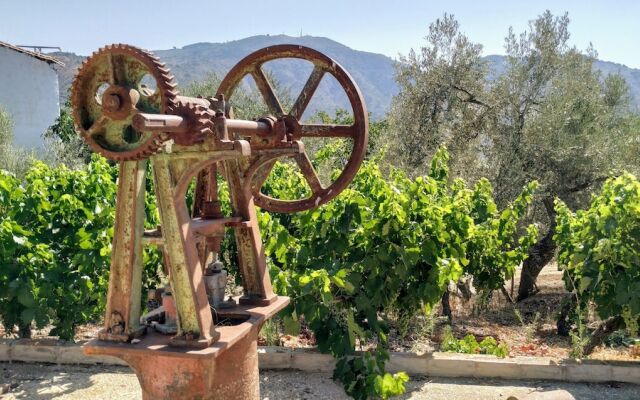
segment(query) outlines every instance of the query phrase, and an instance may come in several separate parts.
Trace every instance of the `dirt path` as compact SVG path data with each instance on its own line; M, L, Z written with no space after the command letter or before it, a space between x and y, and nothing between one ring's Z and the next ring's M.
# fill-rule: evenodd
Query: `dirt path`
M14 386L8 394L0 395L1 400L26 399L40 400L57 399L96 400L100 399L117 400L142 399L136 376L127 368L123 367L90 366L92 367L25 364L17 363L9 364L0 362L0 388L3 382ZM610 385L523 381L424 378L412 379L408 385L408 393L400 399L445 400L486 400L505 399L510 395L521 395L536 390L548 391L556 389L565 389L572 393L577 400L599 400L603 399L622 400L640 399L640 386L619 384ZM328 375L303 373L294 371L281 372L273 371L261 371L261 399L278 400L306 399L311 400L337 400L348 399L340 386L334 383Z

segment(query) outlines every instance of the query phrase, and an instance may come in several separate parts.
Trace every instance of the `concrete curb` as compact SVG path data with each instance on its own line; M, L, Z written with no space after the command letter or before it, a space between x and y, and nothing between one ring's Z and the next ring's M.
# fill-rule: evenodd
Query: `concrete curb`
M570 382L619 382L640 384L640 362L630 361L560 360L544 357L516 357L501 359L491 356L434 352L422 354L403 352L391 354L391 358L387 365L389 372L404 371L413 376L490 378L548 380L556 380ZM21 340L0 340L0 361L37 362L57 364L89 364L126 365L122 360L113 357L103 356L88 356L83 353L80 344L67 344L54 340ZM258 347L260 369L279 370L293 369L308 372L332 372L336 362L332 356L320 353L312 349L289 349L281 347Z

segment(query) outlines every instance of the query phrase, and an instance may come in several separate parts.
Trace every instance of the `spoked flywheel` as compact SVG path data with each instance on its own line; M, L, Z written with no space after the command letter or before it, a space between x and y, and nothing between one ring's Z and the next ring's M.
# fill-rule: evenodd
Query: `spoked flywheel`
M368 117L364 101L359 89L349 74L336 62L329 57L313 49L296 45L278 45L262 49L251 54L242 60L229 72L220 85L216 96L223 95L226 100L230 98L246 76L252 77L270 112L275 118L284 120L293 140L304 141L305 138L344 138L352 140L352 150L339 176L328 187L322 184L308 155L304 152L296 155L294 159L311 190L311 195L305 199L291 200L277 199L264 194L260 190L275 164L275 159L257 158L252 162L261 163L252 169L258 172L253 175L251 185L255 203L265 210L277 212L293 212L311 209L331 200L347 187L356 174L365 156L368 137ZM333 75L344 91L353 111L354 122L350 125L307 124L301 121L302 116L325 74ZM289 111L284 110L274 90L262 68L263 64L270 61L285 58L301 59L311 62L314 67L300 94Z

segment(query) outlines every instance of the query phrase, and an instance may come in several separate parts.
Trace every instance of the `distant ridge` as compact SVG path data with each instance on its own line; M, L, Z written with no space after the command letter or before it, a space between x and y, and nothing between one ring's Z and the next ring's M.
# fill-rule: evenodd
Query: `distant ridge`
M398 91L394 78L394 61L389 57L379 54L355 50L327 38L308 36L294 37L283 35L260 35L223 43L197 43L174 49L153 51L171 70L180 86L185 86L191 82L201 80L209 73L214 72L222 78L233 65L250 53L261 48L278 44L295 44L313 48L330 56L343 66L352 76L363 93L368 110L376 117L382 117L387 112L391 99ZM329 111L348 107L345 96L337 90L336 84L332 84L328 81L320 86L311 106ZM292 88L301 88L308 77L308 71L298 71L301 63L293 61L278 64L278 69L273 72L278 81L284 85L291 84ZM61 73L60 81L61 89L61 97L65 98L75 70L84 58L71 53L52 53L67 65ZM297 96L297 92L291 95Z
M295 44L313 48L332 57L350 73L362 91L368 108L374 118L381 118L387 113L393 96L397 93L398 89L394 79L395 61L386 55L355 50L328 38L309 36L293 37L285 35L260 35L223 43L194 43L181 48L153 51L172 70L180 86L186 86L191 82L201 80L209 73L213 72L221 77L242 58L254 51L264 47L280 44ZM605 74L618 73L624 77L629 85L632 104L640 109L640 69L634 69L623 65L605 61L597 60L593 66ZM328 81L320 86L316 96L310 105L310 111L324 110L331 112L337 108L348 108L346 97L337 89L337 84ZM284 85L291 86L294 97L307 79L308 73L303 64L295 61L281 62L273 71L274 76ZM65 63L65 68L60 71L61 101L65 100L74 72L84 58L73 53L56 52L50 54ZM492 74L500 74L504 69L504 55L489 55L485 57L489 63Z

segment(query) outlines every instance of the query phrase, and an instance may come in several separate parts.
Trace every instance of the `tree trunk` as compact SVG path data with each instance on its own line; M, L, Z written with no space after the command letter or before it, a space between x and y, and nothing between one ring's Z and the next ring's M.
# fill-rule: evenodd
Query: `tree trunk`
M448 288L444 293L441 299L442 309L442 311L443 315L447 316L449 324L453 323L452 322L452 312L450 304L450 294Z
M20 338L26 339L30 339L31 337L31 325L20 325L18 326L19 330L19 334Z
M577 297L575 293L571 293L569 297L565 299L563 303L556 323L558 335L567 337L570 333L572 328L572 321L570 317L571 312L575 309L577 302Z
M623 320L619 315L615 317L611 317L601 323L598 327L592 334L589 340L584 349L584 356L591 354L595 348L602 343L607 336L618 328L621 324Z
M554 255L556 247L553 237L556 227L554 203L552 197L548 197L542 200L550 220L548 232L536 243L528 250L528 257L523 263L522 271L518 293L517 302L521 301L531 296L537 292L536 283L537 278L543 267L550 262Z

